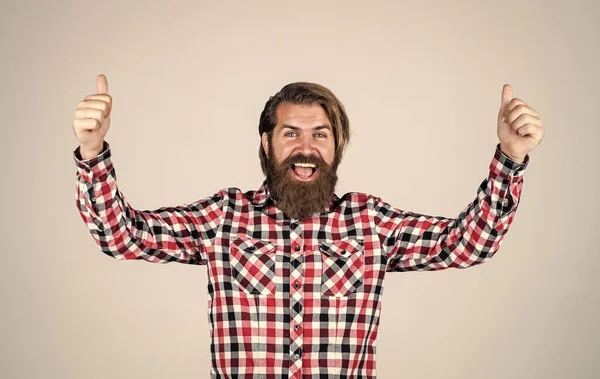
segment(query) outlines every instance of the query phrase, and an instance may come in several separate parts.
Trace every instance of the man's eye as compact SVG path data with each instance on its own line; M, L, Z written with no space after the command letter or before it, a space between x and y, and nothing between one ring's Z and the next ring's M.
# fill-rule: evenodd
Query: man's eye
M322 133L316 133L315 136L319 138L325 138L327 137L326 134Z
M298 134L295 132L290 131L290 132L285 133L284 136L294 136Z

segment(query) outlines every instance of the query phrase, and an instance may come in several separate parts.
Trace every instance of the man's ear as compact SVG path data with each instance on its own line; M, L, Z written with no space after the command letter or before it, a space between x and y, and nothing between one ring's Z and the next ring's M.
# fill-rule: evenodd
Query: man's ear
M267 157L269 156L269 147L268 134L265 132L263 132L261 138L261 143Z

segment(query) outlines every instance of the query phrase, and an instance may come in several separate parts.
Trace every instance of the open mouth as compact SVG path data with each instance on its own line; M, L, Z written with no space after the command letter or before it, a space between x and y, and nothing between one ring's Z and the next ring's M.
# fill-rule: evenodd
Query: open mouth
M316 165L311 163L293 163L291 168L297 179L304 181L308 180L312 180L316 176L315 174L317 170Z

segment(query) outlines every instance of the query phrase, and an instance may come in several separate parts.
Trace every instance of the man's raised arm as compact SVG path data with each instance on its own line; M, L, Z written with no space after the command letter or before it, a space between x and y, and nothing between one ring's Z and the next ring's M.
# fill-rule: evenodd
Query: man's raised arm
M74 159L77 167L76 178L76 203L80 214L95 241L105 254L118 259L138 259L158 263L176 262L194 264L206 264L208 252L213 244L220 223L222 211L222 195L218 193L211 197L181 207L165 207L150 211L140 211L131 207L117 187L116 175L111 158L110 145L104 140L110 126L110 116L112 108L112 98L108 93L108 84L105 75L99 75L97 79L97 93L87 96L78 104L73 123L74 131L80 145L74 152Z
M512 89L508 84L503 87L497 130L499 139L494 156L489 166L489 175L479 186L474 200L454 218L437 217L396 209L378 198L374 199L375 220L379 236L388 259L387 271L422 271L440 270L448 268L467 268L481 263L492 257L498 250L514 218L522 192L524 171L529 163L529 153L543 138L544 130L538 113L521 100L512 97Z

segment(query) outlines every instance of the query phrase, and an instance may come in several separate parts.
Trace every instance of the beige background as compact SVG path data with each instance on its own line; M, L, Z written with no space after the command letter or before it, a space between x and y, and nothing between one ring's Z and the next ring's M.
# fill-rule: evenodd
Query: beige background
M115 261L103 255L93 241L75 208L75 167L71 155L77 144L70 127L77 102L95 90L95 75L105 72L114 101L113 124L107 138L112 146L120 188L134 207L143 209L182 204L210 195L224 187L257 188L262 180L258 156L257 119L267 98L289 81L311 80L330 87L346 105L352 125L353 141L341 165L338 192L361 191L378 195L397 207L434 215L455 216L475 197L477 188L486 175L497 142L496 119L503 83L513 84L515 94L541 113L547 136L531 154L517 216L497 256L481 267L432 273L389 273L386 280L377 358L378 378L598 378L600 374L600 305L598 225L599 56L599 1L525 1L381 2L204 2L34 1L4 1L0 9L2 216L0 371L0 378L208 378L209 366L206 273L205 267Z

